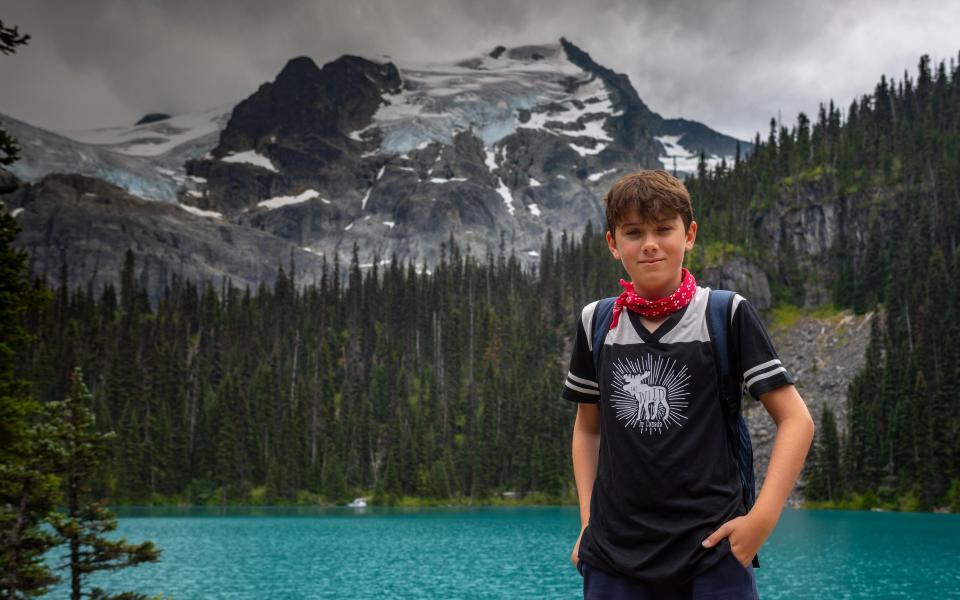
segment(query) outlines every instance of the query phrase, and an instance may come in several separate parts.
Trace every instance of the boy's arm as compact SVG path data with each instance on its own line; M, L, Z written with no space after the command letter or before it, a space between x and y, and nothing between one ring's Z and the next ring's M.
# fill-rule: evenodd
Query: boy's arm
M599 405L595 403L579 403L572 438L572 454L574 473L579 501L581 524L581 531L586 527L589 521L591 496L597 470L600 439L600 420Z
M735 556L744 566L748 565L775 527L787 498L799 475L814 436L814 423L804 402L793 385L785 385L761 394L759 398L777 425L777 432L764 482L754 506L747 515L726 522L703 542L704 547L711 547L728 537Z
M794 385L787 385L762 394L760 400L777 425L777 432L763 485L751 513L755 513L765 522L769 523L771 531L779 519L783 507L802 469L814 436L814 423L806 405L798 393Z

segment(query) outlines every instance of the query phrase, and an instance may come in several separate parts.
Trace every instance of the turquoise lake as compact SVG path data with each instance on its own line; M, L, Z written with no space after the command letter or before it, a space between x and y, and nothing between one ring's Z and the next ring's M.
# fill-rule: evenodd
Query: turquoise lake
M130 590L152 595L163 592L178 600L207 599L499 598L562 599L582 598L582 578L568 559L580 529L577 509L568 507L410 509L276 508L184 509L130 508L114 509L120 520L116 534L134 542L151 539L163 550L160 562L95 576L91 581L111 592ZM785 510L777 528L760 551L761 567L756 572L761 599L807 599L960 598L960 515L932 514ZM63 585L52 590L48 598L68 598ZM63 551L59 549L50 554L51 561Z

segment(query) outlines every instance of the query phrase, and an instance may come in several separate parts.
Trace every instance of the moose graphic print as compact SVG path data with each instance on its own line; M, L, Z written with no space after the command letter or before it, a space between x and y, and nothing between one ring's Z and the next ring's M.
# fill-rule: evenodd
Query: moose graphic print
M674 359L646 354L636 359L620 358L614 361L611 402L616 411L616 417L628 428L640 429L640 433L659 434L673 426L681 427L687 417L683 414L688 405L688 385L690 377L686 367L679 365Z

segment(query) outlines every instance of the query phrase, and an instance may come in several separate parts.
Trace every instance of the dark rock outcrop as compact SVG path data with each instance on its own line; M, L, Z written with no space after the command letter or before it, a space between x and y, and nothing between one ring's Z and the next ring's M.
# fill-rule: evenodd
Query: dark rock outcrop
M16 218L22 229L15 242L16 246L29 251L32 270L54 283L66 262L71 287L92 284L95 291L108 282L115 283L122 268L124 252L132 248L137 258L138 276L153 300L159 298L165 285L173 275L198 282L213 281L218 287L224 278L230 278L235 285L256 287L261 282L273 282L279 266L287 266L292 258L301 277L306 280L321 277L321 257L299 249L287 241L254 229L191 214L176 205L142 200L117 187L97 179L83 176L53 174L34 184L25 185L2 199L10 206L19 208Z
M686 148L704 151L707 155L734 156L739 143L741 156L746 156L752 149L752 144L739 141L733 137L721 134L700 123L683 119L665 119L653 111L643 102L625 74L620 74L595 62L589 54L562 37L560 41L571 62L588 72L596 73L608 87L615 91L616 99L613 106L617 109L624 110L627 118L620 120L624 128L619 132L625 142L645 141L654 136L680 136L678 142ZM659 148L654 149L659 154Z
M734 290L747 299L760 311L765 311L772 307L772 299L768 279L763 270L745 258L738 256L731 256L721 264L704 269L698 278L698 283L716 289Z
M171 115L163 113L148 113L135 123L135 125L141 125L165 120L170 118Z

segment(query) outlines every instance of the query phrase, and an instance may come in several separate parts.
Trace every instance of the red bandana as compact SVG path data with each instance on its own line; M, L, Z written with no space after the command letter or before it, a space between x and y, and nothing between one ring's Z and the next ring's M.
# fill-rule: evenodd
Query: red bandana
M619 282L625 291L615 300L610 329L616 328L620 314L625 307L647 318L654 319L669 315L687 306L692 299L696 291L696 282L693 276L686 268L682 268L682 281L679 287L669 296L653 300L649 300L636 294L632 283L628 282L621 278Z

